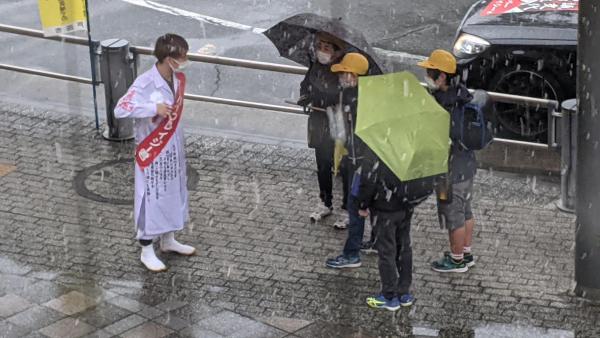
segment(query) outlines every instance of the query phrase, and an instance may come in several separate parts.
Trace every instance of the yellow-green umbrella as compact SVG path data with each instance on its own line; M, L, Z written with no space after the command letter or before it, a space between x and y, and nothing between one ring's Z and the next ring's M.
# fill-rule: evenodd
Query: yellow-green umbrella
M356 133L369 147L397 176L402 181L408 181L420 178L432 176L447 172L448 168L450 115L421 85L415 76L407 71L376 76L363 77L359 78L359 89Z

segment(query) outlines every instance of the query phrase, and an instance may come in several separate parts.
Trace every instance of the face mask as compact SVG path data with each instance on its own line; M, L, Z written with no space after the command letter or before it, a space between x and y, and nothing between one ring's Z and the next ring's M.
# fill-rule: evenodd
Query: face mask
M332 56L329 54L321 51L317 51L316 54L316 55L318 62L325 65L330 63L331 61Z
M439 86L433 79L428 76L425 77L425 81L427 85L427 86L430 90L435 91L439 90Z
M173 59L173 60L178 66L178 68L174 68L171 64L169 64L173 72L182 72L186 69L189 64L189 61L179 62L177 60Z
M345 89L348 88L354 87L354 82L352 81L344 80L340 80L340 86Z
M341 87L345 89L345 88L349 88L356 87L357 84L355 79L351 74L347 73L340 76L339 81Z

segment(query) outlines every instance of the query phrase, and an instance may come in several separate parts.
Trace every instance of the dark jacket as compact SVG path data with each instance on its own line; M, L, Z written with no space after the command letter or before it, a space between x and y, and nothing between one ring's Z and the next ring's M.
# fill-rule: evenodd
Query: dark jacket
M464 110L464 105L470 102L473 97L465 86L461 84L452 84L447 92L441 91L436 91L433 94L438 103L451 113L451 122L450 137L452 141L449 162L449 173L452 183L459 183L470 179L474 177L477 169L477 163L474 151L464 149L460 144L460 130L458 120L460 110Z
M389 212L393 211L406 210L414 207L427 198L433 191L434 177L406 182L401 182L398 178L384 162L380 160L372 150L365 145L362 149L361 172L359 182L353 182L351 189L351 193L354 197L359 209L374 209L380 211Z
M305 107L309 105L324 109L331 106L334 106L339 103L340 88L337 74L332 73L330 69L331 65L323 65L317 62L313 62L300 86L300 99L298 103ZM327 116L325 112L309 110L308 123L308 146L314 148L325 142L331 142L331 138L329 135L329 129Z

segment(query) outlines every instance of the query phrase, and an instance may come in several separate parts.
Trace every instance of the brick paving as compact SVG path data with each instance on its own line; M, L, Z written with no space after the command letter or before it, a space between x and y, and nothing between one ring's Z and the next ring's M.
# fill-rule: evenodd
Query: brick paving
M170 270L159 274L147 273L138 260L139 249L133 239L132 208L127 203L132 194L131 143L109 143L97 135L91 121L4 103L0 115L0 337L115 337L428 337L600 337L600 304L573 297L574 217L559 212L554 205L560 191L557 182L547 179L480 170L476 183L475 215L477 220L474 248L478 265L465 274L441 275L430 270L428 263L447 248L447 235L439 228L432 199L417 209L413 227L415 305L395 314L368 309L363 299L379 289L376 256L364 256L362 268L349 271L336 271L325 268L324 260L339 253L346 234L331 227L334 218L312 225L307 217L317 202L315 165L310 150L239 142L213 137L187 135L187 149L190 167L198 176L190 190L191 222L179 237L199 249L194 257L162 256ZM110 202L97 202L76 193L78 173L96 166L79 185Z

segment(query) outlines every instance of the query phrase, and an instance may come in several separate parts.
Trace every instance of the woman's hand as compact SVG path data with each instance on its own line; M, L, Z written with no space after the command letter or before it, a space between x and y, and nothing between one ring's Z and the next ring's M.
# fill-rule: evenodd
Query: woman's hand
M157 105L157 115L163 118L167 118L171 116L173 110L172 106L160 103L158 104Z

